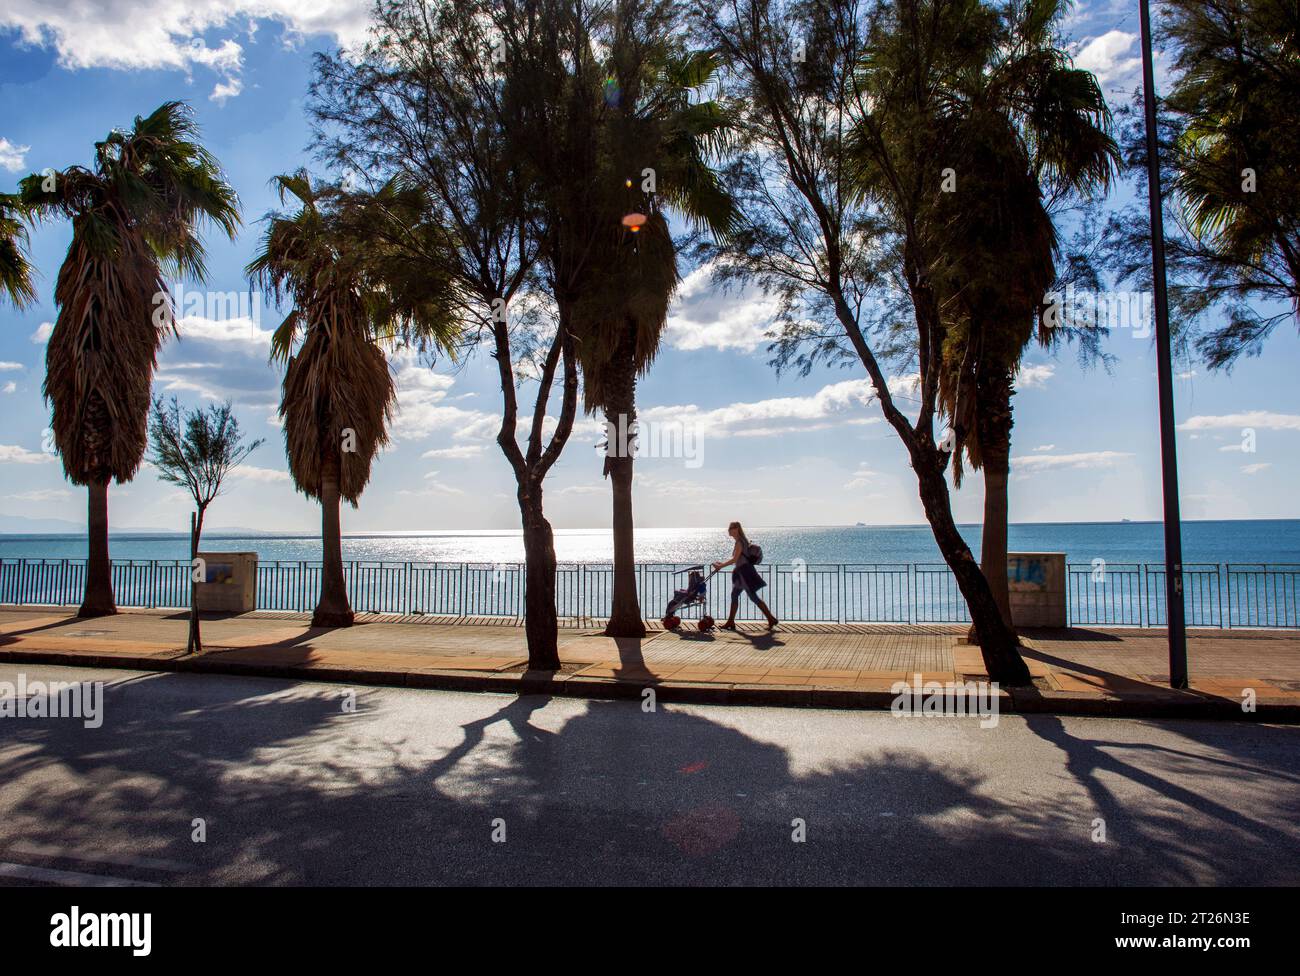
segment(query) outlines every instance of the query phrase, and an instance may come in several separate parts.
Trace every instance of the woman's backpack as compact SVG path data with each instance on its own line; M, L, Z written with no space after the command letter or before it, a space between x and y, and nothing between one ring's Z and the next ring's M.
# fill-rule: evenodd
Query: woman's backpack
M748 547L746 554L748 559L751 564L761 564L763 559L763 554L762 549L758 544L751 543Z

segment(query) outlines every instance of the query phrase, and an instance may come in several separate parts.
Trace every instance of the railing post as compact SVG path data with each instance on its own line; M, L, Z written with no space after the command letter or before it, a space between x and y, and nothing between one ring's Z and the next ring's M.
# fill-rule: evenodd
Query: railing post
M1147 598L1150 588L1147 582L1147 577L1148 573L1147 564L1139 564L1139 627L1146 629L1148 616L1147 609Z
M1221 564L1215 564L1216 578L1216 606L1218 615L1219 627L1223 628L1223 610L1222 589Z
M842 624L846 621L845 595L846 591L845 586L845 567L842 563L838 565L839 589L839 603L838 622Z
M913 578L915 566L914 564L909 563L907 567L907 592L906 603L907 609L905 622L909 624L914 623Z

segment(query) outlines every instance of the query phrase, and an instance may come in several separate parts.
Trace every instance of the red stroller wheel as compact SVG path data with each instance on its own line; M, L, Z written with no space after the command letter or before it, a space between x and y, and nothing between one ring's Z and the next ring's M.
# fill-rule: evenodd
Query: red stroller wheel
M675 630L680 624L680 618L675 615L671 614L663 618L662 623L663 627L667 630Z
M698 627L701 632L706 632L712 629L715 625L715 619L712 617L706 614L699 620Z

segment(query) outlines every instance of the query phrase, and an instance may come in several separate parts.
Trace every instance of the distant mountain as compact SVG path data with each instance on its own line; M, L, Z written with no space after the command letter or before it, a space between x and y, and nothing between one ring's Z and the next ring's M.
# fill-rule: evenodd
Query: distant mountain
M0 514L0 533L9 534L85 534L85 524L54 518L33 518Z

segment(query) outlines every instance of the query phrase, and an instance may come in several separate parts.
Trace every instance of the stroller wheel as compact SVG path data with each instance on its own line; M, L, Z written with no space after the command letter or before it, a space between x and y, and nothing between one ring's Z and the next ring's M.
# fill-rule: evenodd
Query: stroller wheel
M699 621L698 625L700 632L706 632L712 629L715 625L715 619L708 615L704 615Z
M675 615L671 614L664 617L662 621L663 627L667 630L675 630L680 624L680 618Z

